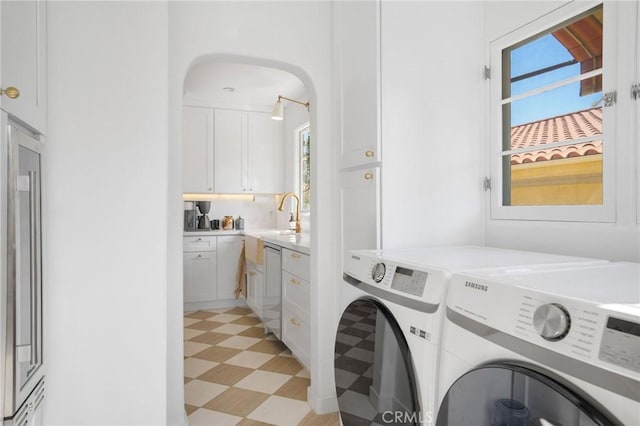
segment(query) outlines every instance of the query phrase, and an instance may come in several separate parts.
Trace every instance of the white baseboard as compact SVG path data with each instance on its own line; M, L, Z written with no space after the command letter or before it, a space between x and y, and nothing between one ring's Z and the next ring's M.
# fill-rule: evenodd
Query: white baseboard
M184 312L191 312L199 310L229 308L241 306L246 306L244 299L230 299L209 301L195 302L190 302L184 303Z
M315 413L319 415L326 414L338 411L338 405L336 396L334 395L327 397L320 397L315 395L311 387L307 387L307 399L310 406Z

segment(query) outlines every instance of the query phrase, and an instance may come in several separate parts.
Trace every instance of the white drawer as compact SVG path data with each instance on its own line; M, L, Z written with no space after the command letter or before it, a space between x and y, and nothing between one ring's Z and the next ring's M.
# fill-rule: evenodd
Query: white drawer
M183 237L183 252L209 251L216 251L217 237L213 236L189 236L187 237Z
M305 280L309 281L310 273L310 258L308 255L295 251L283 248L282 253L282 269L291 273Z
M307 322L300 318L284 307L283 306L282 315L282 340L292 352L297 359L309 370L310 365L310 328Z
M310 306L310 295L309 282L298 277L288 272L284 271L282 273L282 301L283 305L289 308L293 312L301 316L304 320L308 321Z

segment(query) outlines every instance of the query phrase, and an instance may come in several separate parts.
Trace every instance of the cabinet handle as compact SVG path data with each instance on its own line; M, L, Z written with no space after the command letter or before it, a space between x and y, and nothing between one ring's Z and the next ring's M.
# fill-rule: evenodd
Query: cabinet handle
M290 278L292 279L290 280L291 284L298 285L300 285L300 281L294 278Z
M199 239L198 237L196 241L202 241L202 239L200 236Z
M300 327L301 325L295 318L291 318L290 321L291 324L297 327Z
M5 89L0 89L0 96L5 95L11 99L15 99L19 97L20 93L18 89L12 86L10 86Z
M374 177L373 173L368 172L364 174L364 179L366 180L370 180L374 178Z
M257 274L255 272L251 271L249 273L250 276L254 276Z
M202 254L199 254L195 257L198 259L202 258Z
M292 253L291 256L294 259L300 259L301 257L301 255L296 253Z
M371 158L375 156L374 151L368 150L366 151L365 152L365 156L369 158Z

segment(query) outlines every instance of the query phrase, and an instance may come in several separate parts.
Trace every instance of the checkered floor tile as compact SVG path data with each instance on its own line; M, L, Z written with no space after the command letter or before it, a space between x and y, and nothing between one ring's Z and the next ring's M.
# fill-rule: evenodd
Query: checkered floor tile
M326 426L339 424L337 413L326 415L317 415L311 410L306 401L307 388L310 384L309 373L293 357L288 348L271 334L267 334L260 320L248 308L237 307L225 309L190 312L184 314L184 373L186 409L190 426L261 425L311 425Z

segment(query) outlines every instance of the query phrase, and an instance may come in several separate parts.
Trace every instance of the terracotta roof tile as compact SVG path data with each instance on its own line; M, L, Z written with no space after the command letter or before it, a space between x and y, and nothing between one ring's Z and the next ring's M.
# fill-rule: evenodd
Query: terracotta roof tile
M551 148L543 148L547 144L600 135L602 134L602 109L598 107L580 111L561 116L553 117L547 119L511 127L511 149L538 147L542 149L525 153L511 155L511 164L519 164L598 154L602 154L602 141L594 141Z

